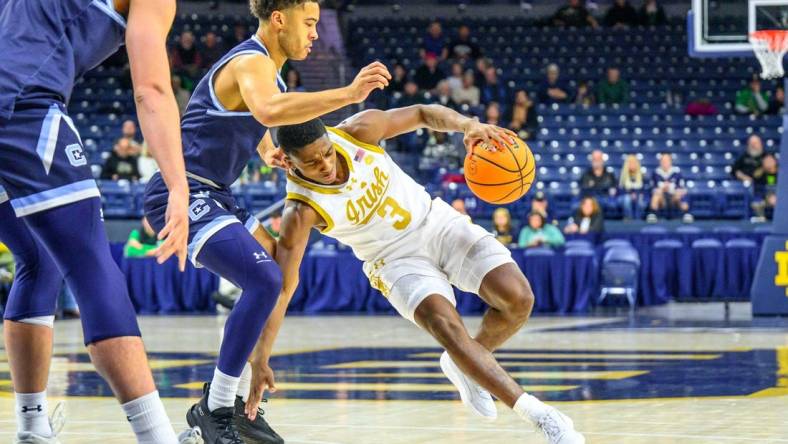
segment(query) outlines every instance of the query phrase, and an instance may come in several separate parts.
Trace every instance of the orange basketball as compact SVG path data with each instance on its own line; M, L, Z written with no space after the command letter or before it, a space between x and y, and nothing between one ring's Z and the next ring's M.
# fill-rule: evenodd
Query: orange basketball
M535 179L536 168L533 154L525 142L517 138L515 145L502 146L496 142L492 142L498 149L494 151L486 149L477 143L466 157L464 163L464 172L467 184L475 195L486 202L496 204L507 204L515 201L523 196L530 188L532 183Z

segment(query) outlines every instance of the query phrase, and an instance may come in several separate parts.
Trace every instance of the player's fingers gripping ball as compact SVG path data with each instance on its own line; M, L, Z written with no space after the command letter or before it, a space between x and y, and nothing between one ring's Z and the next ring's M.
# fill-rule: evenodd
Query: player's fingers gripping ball
M505 204L513 202L522 197L530 188L535 178L536 169L534 156L529 147L520 138L515 138L515 144L503 144L494 140L487 142L477 142L466 156L464 164L464 172L467 184L475 195L486 202L496 204Z

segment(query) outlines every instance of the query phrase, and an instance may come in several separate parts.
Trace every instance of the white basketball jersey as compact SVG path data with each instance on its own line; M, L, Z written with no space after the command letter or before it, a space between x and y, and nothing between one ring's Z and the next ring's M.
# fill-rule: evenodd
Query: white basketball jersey
M430 209L432 200L426 190L398 167L382 148L359 141L343 131L328 127L328 136L336 149L338 158L344 158L349 168L349 177L347 183L340 185L321 185L288 173L287 198L308 204L322 216L327 225L323 233L351 247L358 258L364 261L371 261L398 239L420 226Z

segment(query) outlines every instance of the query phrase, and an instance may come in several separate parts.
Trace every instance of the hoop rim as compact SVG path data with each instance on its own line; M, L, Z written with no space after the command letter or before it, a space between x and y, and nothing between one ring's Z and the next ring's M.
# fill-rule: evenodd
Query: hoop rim
M750 42L756 41L766 43L771 51L779 52L788 49L788 30L784 29L768 29L764 30L760 30L750 33Z

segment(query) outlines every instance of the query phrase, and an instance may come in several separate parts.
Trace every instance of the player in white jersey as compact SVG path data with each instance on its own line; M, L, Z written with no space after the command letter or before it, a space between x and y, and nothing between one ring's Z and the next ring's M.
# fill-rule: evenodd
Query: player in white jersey
M423 127L438 131L464 132L468 150L479 141L513 143L511 131L484 124L438 105L418 105L388 111L370 110L357 114L334 128L326 128L319 119L278 129L278 141L289 167L286 204L275 256L283 271L283 291L252 356L253 382L246 413L253 415L264 388L274 386L273 374L268 364L272 346L298 282L298 274L310 231L313 227L349 246L364 263L364 270L373 285L385 295L400 314L430 333L447 350L440 358L441 369L459 390L463 402L478 415L492 419L498 415L490 392L525 419L530 420L542 430L550 443L584 443L584 437L575 430L569 418L525 392L499 364L491 354L523 326L530 314L534 298L527 280L512 259L510 252L489 233L439 199L432 199L422 187L400 169L378 144L382 141ZM467 332L456 309L452 286L478 294L490 307L475 338Z

